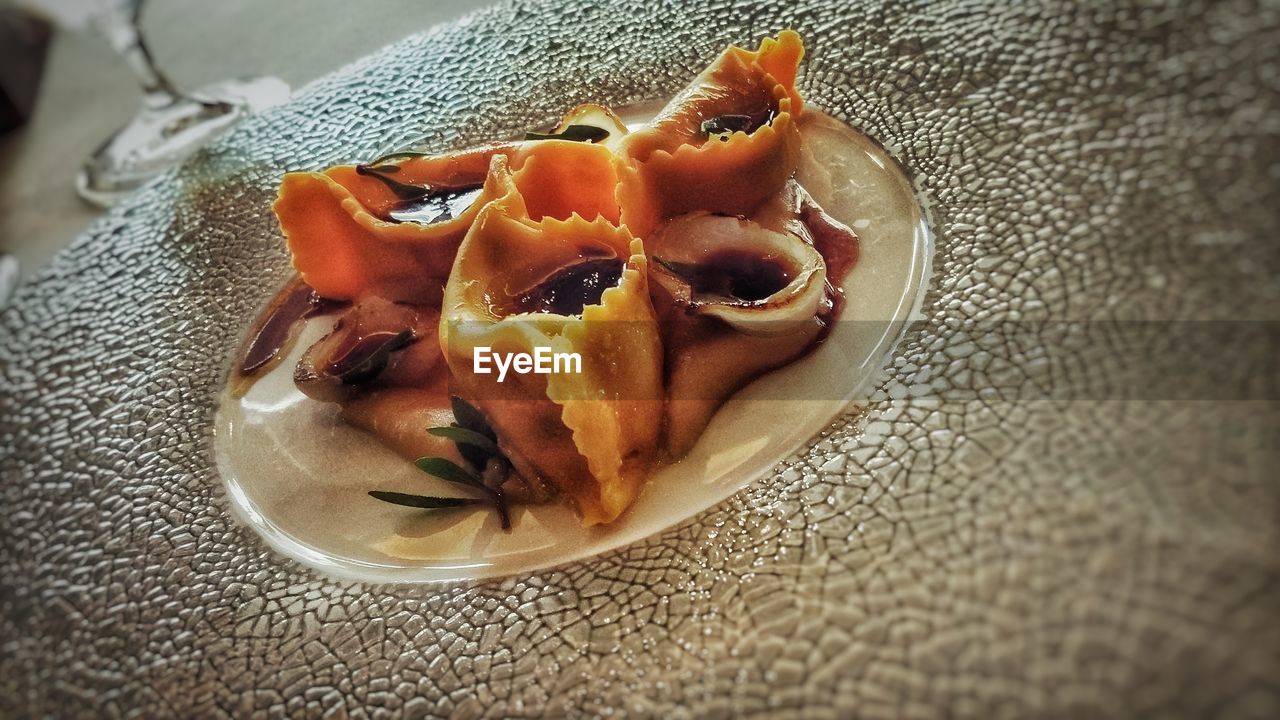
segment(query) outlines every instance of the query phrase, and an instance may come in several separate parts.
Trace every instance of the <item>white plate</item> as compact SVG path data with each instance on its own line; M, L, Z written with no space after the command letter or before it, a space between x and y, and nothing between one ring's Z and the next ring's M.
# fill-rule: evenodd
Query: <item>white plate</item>
M814 112L803 126L806 148L798 178L826 210L860 234L860 257L844 283L847 301L840 320L820 348L798 362L757 380L726 403L688 456L653 473L633 508L609 526L584 529L570 510L560 504L516 509L511 532L502 532L492 511L474 510L428 513L388 505L367 496L372 489L431 494L430 480L371 436L337 420L337 407L307 398L295 388L290 375L300 353L332 325L332 319L312 319L290 355L239 399L225 394L218 414L215 446L219 467L237 512L278 550L313 567L347 578L374 581L432 581L470 579L524 572L585 558L627 544L693 517L758 478L804 444L869 387L918 304L927 283L932 241L911 185L895 161L880 146L829 117ZM438 493L451 494L442 483Z

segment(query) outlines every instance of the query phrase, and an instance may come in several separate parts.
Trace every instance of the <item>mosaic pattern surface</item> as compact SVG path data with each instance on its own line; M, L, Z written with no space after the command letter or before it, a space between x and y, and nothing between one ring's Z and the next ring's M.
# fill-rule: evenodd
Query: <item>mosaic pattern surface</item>
M514 2L404 41L311 85L292 103L244 125L179 172L151 185L97 223L0 313L0 716L593 717L1275 717L1280 714L1280 412L1274 323L1280 319L1280 42L1280 9L1273 2L1038 2L708 2ZM618 104L668 96L730 41L751 42L786 25L803 31L811 52L802 87L813 102L885 143L917 178L939 238L933 285L923 311L875 395L747 490L689 523L588 563L467 586L363 586L332 581L275 556L233 519L210 455L213 403L235 338L289 270L270 204L281 172L361 159L414 142L441 149L547 122L578 101Z

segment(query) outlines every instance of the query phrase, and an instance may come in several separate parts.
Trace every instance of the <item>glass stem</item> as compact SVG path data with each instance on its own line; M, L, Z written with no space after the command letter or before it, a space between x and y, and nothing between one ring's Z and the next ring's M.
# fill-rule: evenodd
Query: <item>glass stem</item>
M143 91L145 107L153 110L169 106L182 99L182 95L156 66L143 38L140 25L141 3L137 3L127 15L122 12L107 13L98 18L102 32L114 49L123 56Z

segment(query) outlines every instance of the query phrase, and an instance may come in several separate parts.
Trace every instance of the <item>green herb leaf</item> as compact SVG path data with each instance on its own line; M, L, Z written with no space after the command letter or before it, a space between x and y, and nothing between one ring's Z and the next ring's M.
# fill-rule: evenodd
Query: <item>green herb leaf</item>
M427 432L433 435L449 439L458 444L470 445L483 451L489 456L498 456L500 452L495 442L484 434L459 426L427 428Z
M445 458L433 457L422 457L415 460L415 466L422 471L446 481L483 490L489 491L480 478L468 470Z
M667 270L675 274L680 274L676 267L671 263L655 255L651 257L655 263Z
M358 175L371 177L381 182L401 201L412 201L419 200L430 194L431 188L424 186L413 185L400 182L389 176L399 171L399 167L394 165L377 166L371 165L356 165L355 170Z
M454 425L471 431L486 437L496 445L497 435L489 425L484 415L477 409L454 394L451 398L451 405L456 421ZM489 458L495 454L469 444L459 444L458 451L472 468L478 472L483 470ZM500 452L495 455L501 456Z
M476 408L457 396L453 394L450 399L452 410L458 426L468 429L486 436L496 442L496 433L492 430L483 414Z
M561 140L583 142L599 142L610 136L609 130L589 125L571 124L559 133L548 133L528 132L525 136L525 140Z
M393 504L422 509L448 509L480 504L484 502L480 499L425 496L395 492L383 491L371 491L367 494L376 499Z
M489 505L497 512L501 526L505 531L511 528L510 512L501 487L511 466L498 447L495 434L478 410L457 396L451 396L451 403L457 422L452 426L427 428L428 433L452 440L468 463L474 466L479 473L469 470L446 458L434 457L420 457L415 462L415 466L424 472L443 480L477 490L484 495L483 499L433 497L374 491L370 495L383 501L427 509L479 504Z
M388 332L375 333L361 339L361 344L354 350L346 355L331 362L328 371L339 378L345 385L358 385L370 381L386 369L392 353L405 347L415 340L412 330L404 330L392 335Z
M392 160L428 157L429 153L410 151L402 151L398 152L394 152L381 156L366 164L369 166L377 166Z

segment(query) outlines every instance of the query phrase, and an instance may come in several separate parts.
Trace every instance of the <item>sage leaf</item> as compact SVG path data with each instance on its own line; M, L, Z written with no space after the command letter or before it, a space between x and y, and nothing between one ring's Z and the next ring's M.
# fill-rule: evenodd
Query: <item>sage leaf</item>
M426 496L395 492L383 491L371 491L367 494L376 499L393 504L422 509L445 509L462 507L483 503L480 499Z
M433 435L446 438L452 440L455 444L472 446L483 451L489 456L498 456L500 452L495 442L482 433L460 426L449 426L445 427L436 427L428 428L427 432Z
M419 470L448 482L489 491L478 476L449 460L444 458L434 457L423 457L417 459L414 464Z
M549 133L527 132L525 136L525 140L561 140L581 142L599 142L610 136L609 130L589 125L571 124L559 133Z

